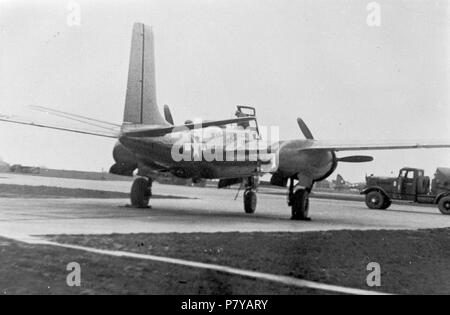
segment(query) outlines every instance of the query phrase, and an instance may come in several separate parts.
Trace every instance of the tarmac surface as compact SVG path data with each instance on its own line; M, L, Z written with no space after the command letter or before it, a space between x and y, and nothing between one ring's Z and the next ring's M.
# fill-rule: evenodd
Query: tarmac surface
M424 207L410 204L394 205L387 211L368 210L363 202L311 198L310 214L312 222L290 221L290 212L284 196L275 194L265 194L266 188L259 189L257 212L252 215L244 214L242 202L242 192L235 201L236 189L217 190L219 189L153 184L153 194L182 196L187 199L155 199L151 201L152 209L134 209L126 207L128 199L88 199L72 198L64 199L0 198L0 236L16 239L25 239L33 236L59 234L161 233L172 232L186 233L192 232L296 232L338 230L413 229L450 227L450 216L444 216L434 207ZM13 174L0 174L0 184L47 186L128 192L132 181L98 181L51 178Z

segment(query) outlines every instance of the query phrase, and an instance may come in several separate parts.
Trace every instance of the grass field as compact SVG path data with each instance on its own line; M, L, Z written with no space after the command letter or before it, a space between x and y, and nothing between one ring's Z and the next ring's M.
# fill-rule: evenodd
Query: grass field
M368 262L379 262L382 271L380 291L398 294L450 294L450 246L447 241L450 235L450 229L413 231L349 231L290 233L271 233L155 234L80 236L52 236L48 238L54 241L91 247L151 254L217 264L295 277L330 284L366 289L367 266ZM212 271L201 270L162 263L125 258L117 258L68 249L39 245L29 245L0 238L0 292L7 294L108 294L112 293L133 294L319 294L328 293L286 286L259 280L253 280ZM82 269L82 287L72 289L66 285L65 279L67 275L66 267L69 262L78 262Z
M268 282L261 282L236 276L231 276L217 272L200 270L161 263L91 254L81 251L38 245L31 245L0 238L0 293L5 295L12 294L184 294L259 294L264 295L277 293L282 294L294 294L317 293L314 291L289 287ZM78 262L81 267L81 287L70 287L65 283L69 272L65 269L70 262Z
M367 289L366 278L369 273L366 268L369 262L376 262L381 265L382 275L382 285L378 290L390 293L405 294L450 294L450 245L448 241L450 234L450 229L438 229L434 230L404 231L342 231L295 233L223 233L205 234L201 233L185 234L150 234L95 236L55 236L52 240L91 247L151 254L211 263L284 275L331 284ZM239 286L228 286L227 276L223 276L221 286L229 287L231 293L242 293ZM183 278L183 272L173 277ZM297 291L289 289L285 293L294 293ZM276 290L270 293L280 292Z

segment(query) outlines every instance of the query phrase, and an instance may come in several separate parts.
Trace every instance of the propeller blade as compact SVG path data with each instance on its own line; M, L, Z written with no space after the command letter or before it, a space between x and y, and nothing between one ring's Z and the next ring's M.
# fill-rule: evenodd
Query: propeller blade
M346 156L348 157L338 158L337 160L338 162L357 163L361 163L370 162L374 160L375 159L371 156Z
M297 122L299 127L306 139L311 140L315 139L314 138L311 132L305 123L301 118L297 118Z
M168 105L164 105L164 115L167 122L173 125L174 125L174 122L170 109Z

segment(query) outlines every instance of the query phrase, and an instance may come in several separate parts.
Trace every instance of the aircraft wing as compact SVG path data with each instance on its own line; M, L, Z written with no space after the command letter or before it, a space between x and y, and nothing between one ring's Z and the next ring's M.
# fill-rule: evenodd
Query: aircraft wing
M121 125L105 121L70 113L46 107L40 106L32 105L28 107L33 110L42 112L46 114L52 115L75 121L80 122L87 125L104 129L110 129L114 130L121 127Z
M120 131L108 130L96 131L98 130L81 129L69 127L54 125L32 121L14 116L10 116L0 115L0 121L24 125L28 125L45 128L65 131L83 134L92 135L103 137L112 138L119 138L120 134Z
M254 117L245 117L214 121L210 121L173 126L149 127L144 125L142 126L136 125L124 126L122 130L113 124L102 121L55 110L43 107L34 106L34 110L39 110L54 115L77 121L88 125L92 127L98 127L102 130L84 129L55 125L33 121L14 116L0 115L0 121L3 121L12 123L65 131L111 138L118 138L122 135L132 137L155 137L162 136L174 132L205 128L214 126L221 127L231 124L251 121L257 119ZM103 126L98 124L108 124L108 126Z
M145 127L139 127L135 126L131 127L124 127L122 131L124 136L133 137L156 137L163 136L170 133L210 127L216 126L219 127L236 123L248 122L256 119L256 117L240 117L242 118L237 118L222 120L201 122L199 123L193 123L175 126L151 127L153 128Z
M358 140L354 141L336 140L308 140L306 145L301 150L308 150L319 149L337 151L351 151L374 150L383 150L406 149L431 148L450 148L450 140L437 140L409 141L370 141Z

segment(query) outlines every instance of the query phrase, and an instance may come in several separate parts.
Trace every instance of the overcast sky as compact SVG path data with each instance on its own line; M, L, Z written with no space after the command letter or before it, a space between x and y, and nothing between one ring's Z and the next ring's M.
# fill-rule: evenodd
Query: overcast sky
M81 26L70 26L66 21L76 6L68 6L72 1L0 0L0 113L27 114L26 105L40 105L121 123L123 114L132 24L138 21L154 26L156 46L157 94L159 105L170 104L176 124L190 118L219 119L232 117L237 103L256 106L260 125L279 126L282 139L302 138L294 118L302 116L317 139L450 139L450 42L450 7L448 1L377 1L381 9L381 27L370 27L367 23L369 1L313 0L248 0L74 1L81 9ZM9 162L68 169L89 170L109 169L113 162L111 154L114 140L6 124L0 124L0 157ZM375 161L367 164L341 164L337 172L352 181L363 181L366 173L388 175L404 166L423 167L431 176L437 166L450 166L450 150L403 150L388 152L374 152Z

